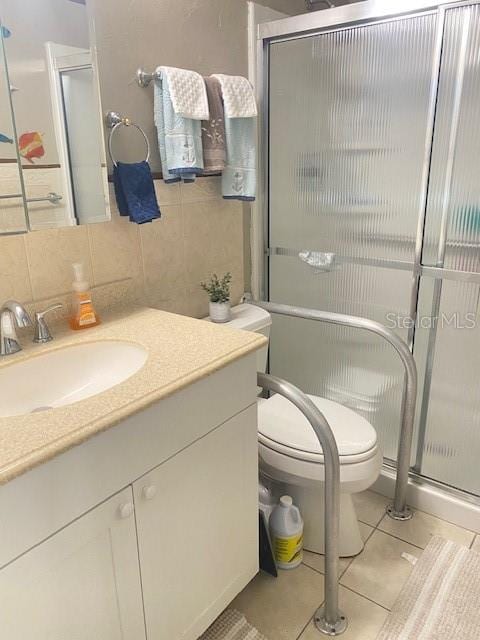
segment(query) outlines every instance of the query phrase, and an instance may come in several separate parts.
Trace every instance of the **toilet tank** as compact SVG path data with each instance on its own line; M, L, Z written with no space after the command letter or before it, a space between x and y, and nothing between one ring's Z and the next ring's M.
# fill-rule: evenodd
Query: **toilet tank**
M232 319L224 325L234 328L260 333L268 338L270 334L270 329L272 321L269 313L259 307L246 303L232 307L231 311L232 315ZM268 352L268 344L257 352L257 370L265 373L266 369Z

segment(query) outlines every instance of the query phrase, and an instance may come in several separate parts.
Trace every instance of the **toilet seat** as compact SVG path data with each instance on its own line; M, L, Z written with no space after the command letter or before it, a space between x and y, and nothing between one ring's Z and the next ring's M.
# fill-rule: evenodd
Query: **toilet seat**
M258 438L259 444L271 450L288 457L297 460L311 463L324 465L324 458L322 454L306 452L287 447L266 437L259 433ZM356 464L367 461L376 456L377 450L376 444L373 448L368 451L361 454L348 456L339 456L340 462L341 465Z
M308 420L294 405L281 395L275 395L267 400L258 399L258 429L259 467L261 475L270 485L275 495L289 494L302 513L304 521L304 548L317 553L325 553L324 521L325 495L325 466L323 453L318 438ZM351 495L368 489L377 479L383 463L383 458L373 426L356 412L334 401L310 395L309 397L328 421L337 443L340 461L339 556L349 557L358 554L364 547L353 500Z
M300 410L283 396L277 394L267 399L258 399L258 435L259 443L270 450L297 460L324 465L324 456L318 439L309 422ZM339 453L341 465L358 464L376 457L378 453L376 432L370 423L357 413L335 402L309 394L310 398L326 418L334 434Z

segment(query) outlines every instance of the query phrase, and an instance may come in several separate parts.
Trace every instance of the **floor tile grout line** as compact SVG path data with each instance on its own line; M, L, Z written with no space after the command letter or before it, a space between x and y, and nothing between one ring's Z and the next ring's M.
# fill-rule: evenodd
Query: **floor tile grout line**
M302 629L300 633L296 638L296 640L300 640L299 639L304 632L308 626L310 622L314 617L314 615L318 608L322 606L325 600L323 596L322 600L318 606L316 606L313 612L309 617L306 623L302 628ZM321 572L314 568L309 566L302 563L306 568L311 570L320 575L325 576Z
M377 529L379 529L378 528L387 515L386 511L385 510L383 514L377 523L374 528Z
M320 570L307 564L303 561L302 564L310 569L323 576L325 575L324 572L323 572Z
M381 523L383 522L385 518L388 514L384 513L374 528L374 531L378 531L400 541L408 544L417 548L423 552L425 548L408 540L403 539L399 536L380 528ZM474 533L474 537L471 543L469 548L471 548L475 540L475 532L471 532ZM466 532L471 530L465 529ZM363 524L368 524L367 522ZM372 524L368 526L373 526ZM462 527L458 527L462 529Z
M366 600L380 607L386 611L390 612L392 610L382 604L377 602L371 598L361 593L354 590L354 589L343 584L341 584L341 587L348 590L349 591Z
M477 535L480 539L480 534L473 530L459 525L432 514L417 508L410 507L412 512L413 516L417 513L424 514L435 519L452 526L456 528L465 532L473 534L474 540ZM386 517L387 515L390 519L386 510L383 515L375 526L367 522L365 522L359 519L359 521L370 526L374 526L375 529L378 529L383 520L390 521ZM384 531L385 533L390 533L388 532ZM403 522L401 521L395 521L398 522ZM383 531L384 530L380 529L379 530Z
M339 578L338 579L340 584L340 581L343 577L354 561L357 556L356 556L352 558L351 558L344 570L339 574ZM358 555L360 555L359 553Z
M296 635L296 640L300 640L301 637L308 627L313 620L315 616L311 616L303 627L301 631L297 637ZM323 602L322 604L319 606L322 606Z
M368 535L364 541L364 546L361 552L355 556L351 557L351 558L344 570L339 575L339 583L347 571L351 566L355 560L361 556L368 542L375 532L377 528L372 528L372 530Z
M339 574L339 581L343 577L345 573L351 565L363 552L367 543L375 531L375 528L372 527L372 525L366 525L372 528L372 530L363 541L364 542L364 546L361 552L354 556L349 557L348 562L346 566ZM325 576L324 569L323 571L306 563L303 559L302 564L315 571L321 575ZM324 554L315 554L323 557L324 559ZM315 553L314 551L309 553Z
M357 558L361 556L368 542L373 535L376 529L372 527L372 530L368 535L364 541L364 546L361 552L355 556L352 557L344 570L339 576L339 582L343 576L344 576L346 572Z
M383 530L381 529L376 529L378 532L388 536L397 540L404 543L414 547L422 551L422 553L425 549L425 547L422 547L417 544L414 543L399 537L399 536Z

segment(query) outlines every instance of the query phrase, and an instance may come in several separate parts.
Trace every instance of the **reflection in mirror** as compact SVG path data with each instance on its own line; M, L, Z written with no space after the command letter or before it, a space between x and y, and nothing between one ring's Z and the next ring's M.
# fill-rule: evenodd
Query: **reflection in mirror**
M20 168L20 159L15 141L16 137L12 115L11 96L15 88L10 85L4 49L4 41L12 35L8 28L2 24L0 18L0 234L24 233L27 229L27 223L22 175Z
M1 19L12 35L4 42L10 80L17 90L12 95L14 124L18 134L17 140L27 200L28 218L31 230L105 221L110 219L105 151L103 137L101 108L94 46L91 46L89 23L85 3L80 0L1 0Z

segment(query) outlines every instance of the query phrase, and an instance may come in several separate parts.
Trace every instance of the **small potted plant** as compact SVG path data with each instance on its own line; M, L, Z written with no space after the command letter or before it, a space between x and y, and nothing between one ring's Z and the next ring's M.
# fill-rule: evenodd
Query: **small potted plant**
M213 274L207 283L202 282L201 287L209 294L209 307L210 317L213 322L222 323L228 322L231 318L230 299L230 285L232 277L228 271L220 280L216 274Z

